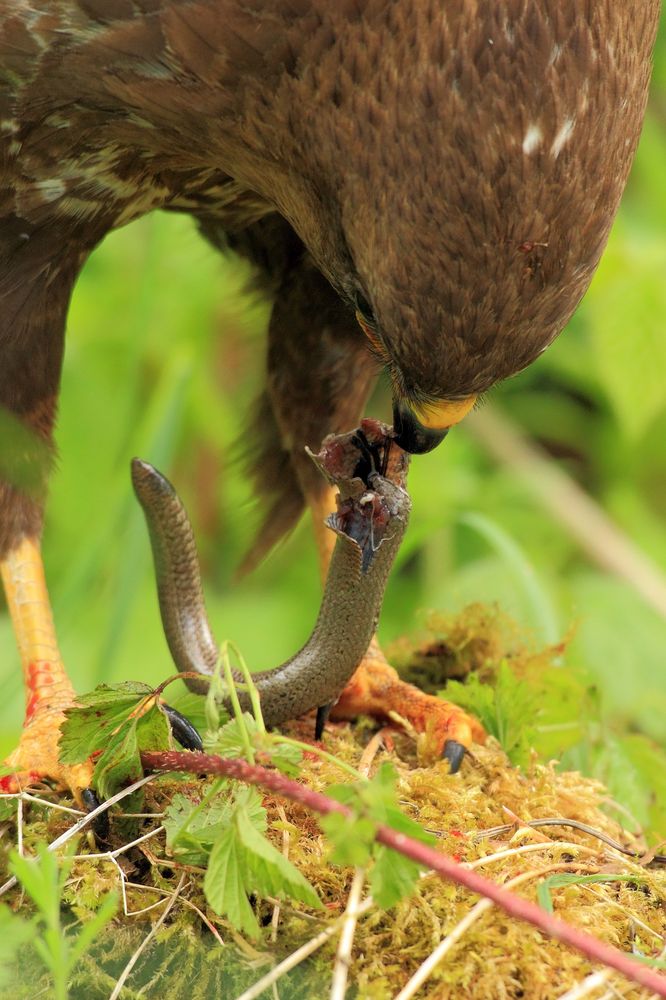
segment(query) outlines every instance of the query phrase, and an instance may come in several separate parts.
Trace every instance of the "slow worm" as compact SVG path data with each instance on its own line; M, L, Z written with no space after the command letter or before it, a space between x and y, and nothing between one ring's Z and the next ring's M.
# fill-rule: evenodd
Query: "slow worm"
M336 701L364 655L376 629L389 572L405 532L411 506L405 483L409 456L392 441L392 428L373 420L363 420L358 431L326 438L318 455L311 456L323 474L338 490L337 509L325 522L337 537L317 621L305 645L281 665L254 675L266 724L272 727L317 708L322 712ZM200 678L183 678L190 690L205 694L219 654L207 617L194 538L185 508L168 480L147 463L135 458L132 463L132 481L147 521L154 560L161 617L172 658L179 671L199 673ZM242 706L249 708L247 694L240 693Z

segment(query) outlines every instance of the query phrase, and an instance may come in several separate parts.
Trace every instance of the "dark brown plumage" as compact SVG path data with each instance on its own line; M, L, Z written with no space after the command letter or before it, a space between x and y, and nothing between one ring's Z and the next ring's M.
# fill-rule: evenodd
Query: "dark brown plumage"
M183 0L0 0L0 46L0 406L50 443L58 388L64 322L71 289L85 257L108 230L157 207L193 213L209 239L235 248L255 261L275 302L269 341L269 380L261 416L260 462L276 467L269 481L285 499L281 531L300 510L302 491L314 489L301 448L355 421L372 382L372 369L352 316L355 306L370 307L398 394L418 399L459 398L480 392L531 362L560 331L588 285L606 240L633 156L642 120L659 5L657 0L605 0L583 4L558 0L344 2ZM39 525L46 471L35 477L36 455L15 455L0 485L0 553ZM14 489L32 481L32 500Z

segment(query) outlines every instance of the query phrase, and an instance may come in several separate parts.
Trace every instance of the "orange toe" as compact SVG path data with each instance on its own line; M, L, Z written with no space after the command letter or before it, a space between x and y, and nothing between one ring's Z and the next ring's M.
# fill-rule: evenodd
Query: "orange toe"
M58 663L53 671L51 666L42 664L39 673L39 684L29 689L25 723L18 746L5 761L5 765L12 768L13 773L0 778L0 792L15 792L42 781L48 781L60 788L69 789L79 803L82 790L91 785L93 766L90 760L82 764L64 766L59 762L58 745L65 710L73 703L74 693L64 672Z
M430 760L441 757L450 741L468 750L474 742L484 743L487 735L480 723L461 708L438 697L426 694L414 686L401 680L397 672L386 660L376 642L374 642L333 708L332 717L336 719L350 719L362 713L397 723L415 732L420 757Z

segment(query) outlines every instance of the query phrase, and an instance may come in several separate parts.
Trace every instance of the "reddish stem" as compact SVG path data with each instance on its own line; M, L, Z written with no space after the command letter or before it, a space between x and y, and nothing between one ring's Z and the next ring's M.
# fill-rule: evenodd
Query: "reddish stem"
M446 878L464 886L473 892L488 898L510 915L530 923L544 933L562 941L580 952L591 960L612 968L661 997L666 998L666 978L617 949L553 916L537 905L505 889L430 847L380 824L376 834L377 841L397 851ZM337 812L350 817L353 813L349 808L272 770L237 759L230 759L194 752L142 752L141 759L145 769L157 771L179 770L197 774L213 774L237 779L255 785L259 785L321 814Z

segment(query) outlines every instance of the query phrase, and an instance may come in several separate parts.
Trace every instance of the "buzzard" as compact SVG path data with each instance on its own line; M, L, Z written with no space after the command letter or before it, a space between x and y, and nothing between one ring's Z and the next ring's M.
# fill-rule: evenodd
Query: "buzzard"
M633 158L644 114L659 0L131 0L0 0L0 566L28 687L26 727L12 762L25 776L46 775L80 792L89 781L89 768L65 771L57 761L58 724L73 694L58 652L38 548L53 444L66 313L73 286L85 259L109 231L159 207L192 214L206 239L250 258L273 305L268 336L267 382L256 432L255 478L268 512L249 561L254 561L309 507L314 514L324 565L329 555L320 522L331 501L303 449L357 423L380 364L391 377L398 442L409 452L427 452L469 411L479 393L531 363L561 331L584 293L598 264ZM375 645L337 704L339 714L398 707L420 730L429 725L454 764L479 727L447 705L405 690Z

